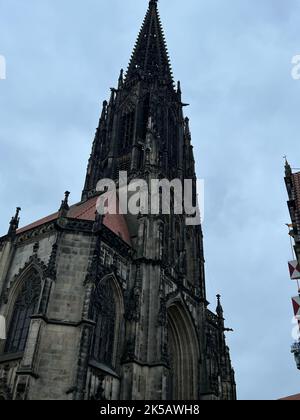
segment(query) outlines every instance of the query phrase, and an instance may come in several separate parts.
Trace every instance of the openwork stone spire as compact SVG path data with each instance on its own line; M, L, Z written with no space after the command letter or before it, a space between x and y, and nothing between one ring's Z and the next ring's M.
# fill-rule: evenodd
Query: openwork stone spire
M141 29L130 61L126 77L127 82L139 76L145 78L158 78L173 85L174 82L164 34L158 11L157 0L151 0Z

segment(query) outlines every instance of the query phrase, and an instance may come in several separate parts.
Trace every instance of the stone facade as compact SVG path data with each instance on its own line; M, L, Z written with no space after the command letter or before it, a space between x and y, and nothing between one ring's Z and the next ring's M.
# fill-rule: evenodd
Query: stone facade
M0 399L57 400L231 400L236 398L235 382L228 349L226 345L223 310L219 299L216 315L209 310L205 289L203 239L201 226L186 226L184 216L172 214L104 217L96 216L97 181L104 177L117 179L120 171L127 171L130 179L196 179L194 158L188 119L184 118L180 84L175 90L156 1L151 0L125 79L122 70L117 89L112 89L110 101L105 102L94 142L81 202L69 208L67 192L58 213L19 230L19 209L11 222L8 234L0 239L0 314L7 318L8 338L0 346Z

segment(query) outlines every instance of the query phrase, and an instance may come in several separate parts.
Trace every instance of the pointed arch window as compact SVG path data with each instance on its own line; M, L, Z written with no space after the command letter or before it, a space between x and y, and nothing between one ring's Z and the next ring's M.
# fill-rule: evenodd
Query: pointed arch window
M95 292L93 306L93 318L96 324L95 329L92 347L92 359L109 367L114 368L114 354L116 337L117 307L114 291L110 280L109 279L99 284Z
M24 352L29 331L31 318L37 309L39 300L41 293L41 280L38 274L34 273L32 276L28 276L27 280L24 283L17 297L14 307L5 348L5 353L15 353Z
M132 111L122 116L121 129L121 152L127 151L131 146L133 142L134 133L135 115L135 110Z

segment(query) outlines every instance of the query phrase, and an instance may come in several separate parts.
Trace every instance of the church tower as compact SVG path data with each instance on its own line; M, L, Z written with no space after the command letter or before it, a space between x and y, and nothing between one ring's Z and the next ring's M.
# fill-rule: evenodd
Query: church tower
M120 183L120 175L127 173L127 182L139 179L151 184L151 180L191 180L196 185L195 163L188 117L184 117L180 82L175 86L156 0L151 0L126 73L121 71L116 89L111 89L110 100L104 102L90 157L81 201L71 207L67 191L58 212L19 230L19 208L10 223L8 234L0 239L0 314L6 318L8 338L0 344L0 399L139 400L236 400L235 380L225 336L224 316L219 295L216 314L209 310L205 289L203 238L201 226L186 225L186 215L174 211L174 195L170 193L172 204L170 214L109 214L102 216L95 211L100 192L96 190L98 181L106 177ZM195 187L192 202L197 202Z

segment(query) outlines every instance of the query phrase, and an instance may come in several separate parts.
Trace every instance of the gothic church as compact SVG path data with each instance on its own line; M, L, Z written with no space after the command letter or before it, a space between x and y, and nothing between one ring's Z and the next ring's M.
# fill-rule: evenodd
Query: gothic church
M209 310L205 287L203 239L201 226L186 226L184 215L170 214L127 216L122 214L101 216L96 214L97 182L103 178L118 179L119 171L128 171L128 179L196 179L194 157L188 118L184 118L180 84L175 87L156 0L151 0L126 73L121 72L116 89L112 89L109 101L105 101L93 144L81 201L71 206L67 192L58 212L19 229L20 208L10 222L8 233L0 239L0 314L6 318L7 340L0 340L0 400L236 400L234 373L225 339L224 316L219 296L216 314Z

